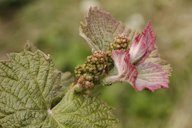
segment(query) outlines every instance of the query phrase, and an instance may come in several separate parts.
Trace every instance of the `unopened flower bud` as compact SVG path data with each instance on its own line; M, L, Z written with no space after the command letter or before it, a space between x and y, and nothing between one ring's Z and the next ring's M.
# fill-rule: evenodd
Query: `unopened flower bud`
M108 72L111 68L111 65L113 65L113 62L109 54L101 51L96 51L91 55L87 57L87 61L82 65L76 67L75 72L77 78L77 82L76 84L85 89L93 88L96 85L94 84L98 84L100 80L104 75L108 73Z
M127 49L129 41L128 37L124 35L120 35L115 38L114 39L112 43L110 44L110 48L113 50Z
M81 75L83 76L80 76L77 82L78 85L82 88L89 89L94 87L94 84L92 80L91 81L92 77L91 79L87 76L85 75Z
M74 71L77 77L78 77L83 74L84 74L85 70L85 64L81 64L83 65L78 65L75 69L75 71Z

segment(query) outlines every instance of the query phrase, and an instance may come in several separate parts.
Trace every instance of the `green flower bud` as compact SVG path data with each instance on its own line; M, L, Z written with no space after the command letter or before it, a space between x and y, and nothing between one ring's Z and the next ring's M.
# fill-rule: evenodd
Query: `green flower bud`
M105 76L112 67L113 63L113 62L108 51L107 53L101 51L97 51L92 54L93 55L88 56L86 61L85 64L80 65L75 68L75 74L77 78L77 84L81 87L85 89L89 89L94 87L95 85L99 83L101 78Z
M110 49L113 50L127 49L129 42L129 38L128 40L127 36L123 35L120 35L115 38L114 39L112 43L110 45Z

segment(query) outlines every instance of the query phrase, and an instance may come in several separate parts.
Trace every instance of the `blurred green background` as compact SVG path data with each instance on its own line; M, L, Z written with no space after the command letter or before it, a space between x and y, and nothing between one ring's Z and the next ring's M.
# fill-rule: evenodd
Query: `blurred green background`
M113 16L124 22L132 28L139 30L141 30L148 21L152 21L157 38L157 44L162 57L172 64L173 69L172 76L170 80L170 88L166 90L160 90L153 93L146 91L136 93L129 85L123 84L118 84L108 87L103 87L100 94L110 105L117 109L116 113L120 119L122 128L192 128L192 73L192 1L190 0L107 0L103 1L99 0L0 0L0 59L5 58L7 52L17 52L21 51L25 43L29 40L37 47L46 53L50 53L53 58L57 68L63 71L69 71L73 72L75 66L84 62L87 55L91 54L90 50L86 43L79 35L78 29L81 21L83 21L89 6L98 6L112 13Z

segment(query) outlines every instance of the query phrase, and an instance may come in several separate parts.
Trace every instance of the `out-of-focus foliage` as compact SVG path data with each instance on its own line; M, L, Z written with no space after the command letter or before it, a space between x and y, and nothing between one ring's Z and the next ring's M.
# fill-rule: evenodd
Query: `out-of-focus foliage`
M0 13L1 17L9 17L15 13L24 6L33 1L36 1L34 0L0 0Z
M0 17L0 53L2 59L5 53L12 51L19 51L28 39L32 42L39 48L45 52L50 53L56 64L56 66L64 71L73 71L75 65L80 64L85 60L86 56L90 54L90 50L83 39L79 35L78 29L81 21L84 19L85 13L89 4L99 5L106 10L110 11L113 16L120 20L125 22L133 28L142 29L144 24L149 20L151 20L153 24L154 30L157 36L157 44L162 57L167 60L172 64L173 70L169 90L162 90L152 93L146 91L137 93L128 85L119 84L109 87L103 87L100 92L101 96L115 108L117 108L117 112L123 128L177 128L172 122L176 123L179 128L185 128L192 127L190 120L192 120L192 114L190 106L190 96L185 94L189 94L192 90L192 83L191 79L192 69L191 67L192 63L192 51L191 49L192 45L191 41L192 25L191 23L192 19L192 4L191 0L144 0L107 0L103 1L97 0L38 0L25 5L12 16ZM178 117L186 112L188 116L182 116Z
M6 7L17 6L27 4L25 3L32 1L30 0L1 0L0 3L1 8L2 7Z

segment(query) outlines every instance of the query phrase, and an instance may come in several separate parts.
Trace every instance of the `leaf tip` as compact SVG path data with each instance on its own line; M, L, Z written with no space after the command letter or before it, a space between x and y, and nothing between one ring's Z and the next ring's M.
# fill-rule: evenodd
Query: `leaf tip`
M34 46L30 40L27 40L27 41L24 47L24 50L31 51L32 51L32 52L37 50L35 46Z

